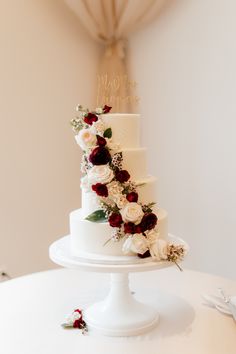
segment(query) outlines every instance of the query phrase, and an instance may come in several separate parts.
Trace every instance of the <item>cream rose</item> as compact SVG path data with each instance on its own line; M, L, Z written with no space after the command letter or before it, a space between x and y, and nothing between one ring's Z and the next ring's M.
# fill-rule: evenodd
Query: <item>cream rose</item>
M145 235L146 235L149 242L152 243L156 242L157 238L158 240L159 234L157 231L158 230L153 229L151 230L149 230L145 231Z
M86 150L91 147L96 145L96 139L97 141L96 135L90 130L92 129L82 129L75 137L77 144L83 149L81 150Z
M125 241L123 245L122 249L125 254L127 254L131 252L134 253L138 253L142 254L146 252L148 249L148 242L145 236L144 236L140 234L135 234L133 235L128 237Z
M168 249L168 245L167 241L166 241L162 239L157 239L156 242L151 243L149 247L150 253L153 258L158 261L162 260L166 260L167 258Z
M108 183L114 178L114 174L112 170L110 169L108 165L94 165L88 172L88 180L90 184L101 183Z
M137 224L139 224L144 214L142 210L142 208L138 203L132 202L127 204L121 209L121 211L120 212L122 216L123 221L126 222L131 222Z

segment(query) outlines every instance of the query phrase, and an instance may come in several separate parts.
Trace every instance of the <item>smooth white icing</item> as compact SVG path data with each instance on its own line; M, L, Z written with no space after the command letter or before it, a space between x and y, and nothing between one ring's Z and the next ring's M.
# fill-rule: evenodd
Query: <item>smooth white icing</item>
M70 224L71 246L71 251L73 255L78 256L82 254L80 253L86 252L90 253L116 256L120 256L124 255L122 250L122 246L124 241L123 239L117 242L111 241L107 242L111 237L111 233L112 229L107 222L101 223L91 222L84 220L82 210L78 209L70 213ZM161 209L157 209L158 221L158 230L160 237L164 239L167 238L168 230L167 214L165 210Z
M120 144L122 149L129 148L136 148L140 147L140 114L132 114L108 113L101 116L107 127L111 127L112 131L112 139L114 143Z
M133 149L129 148L131 149L121 149L123 158L122 165L122 169L127 170L129 173L132 181L144 179L148 176L147 169L147 149L145 148L135 148Z

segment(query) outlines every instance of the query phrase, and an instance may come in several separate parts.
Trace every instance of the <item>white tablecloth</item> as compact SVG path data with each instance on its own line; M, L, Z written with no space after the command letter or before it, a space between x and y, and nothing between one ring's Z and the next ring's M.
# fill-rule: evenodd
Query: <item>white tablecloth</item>
M161 316L159 325L152 331L141 336L116 338L99 336L95 334L82 335L80 331L75 329L67 330L60 327L65 315L78 307L83 307L90 303L103 298L107 293L109 286L109 274L89 273L75 270L61 269L28 275L0 284L0 354L7 354L99 354L191 354L236 354L236 324L232 318L204 305L200 293L213 292L221 285L228 294L236 294L236 282L207 274L189 271L180 272L176 267L166 269L144 273L130 274L130 286L135 293L136 298L143 302L149 303L157 308Z

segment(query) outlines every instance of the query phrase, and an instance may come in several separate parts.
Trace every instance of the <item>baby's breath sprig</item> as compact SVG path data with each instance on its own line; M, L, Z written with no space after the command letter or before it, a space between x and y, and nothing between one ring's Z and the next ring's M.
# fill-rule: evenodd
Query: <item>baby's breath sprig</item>
M110 166L113 170L117 170L117 169L121 170L122 169L122 165L123 157L122 152L117 152L117 154L116 152L112 158Z
M112 212L119 212L119 209L116 204L110 204L106 202L103 200L100 201L100 205L102 209L103 210L104 210L106 214L107 219L108 218Z
M131 181L128 181L123 184L124 190L123 188L122 194L126 194L125 195L131 192L136 192L136 185L135 183Z
M77 133L82 129L86 126L85 125L83 119L80 117L75 117L77 118L72 118L70 122L71 125L74 132Z
M172 243L168 244L167 255L167 260L172 262L175 263L178 268L182 271L182 269L177 262L179 262L183 260L185 255L186 251L183 245L179 245L171 244Z
M157 203L154 202L149 203L144 205L142 205L142 209L144 213L151 213L154 205Z

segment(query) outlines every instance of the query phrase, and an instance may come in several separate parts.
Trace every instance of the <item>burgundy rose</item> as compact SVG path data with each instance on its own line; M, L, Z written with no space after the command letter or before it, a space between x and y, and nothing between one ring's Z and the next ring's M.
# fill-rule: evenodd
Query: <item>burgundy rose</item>
M103 109L103 113L107 113L110 112L110 111L112 107L105 105L104 105Z
M136 225L135 226L135 233L142 233L143 231L142 225L140 224Z
M82 315L82 311L80 309L76 309L76 310L73 311L76 312L77 312Z
M151 256L149 251L148 249L145 253L141 254L138 253L138 257L141 258L146 258Z
M80 318L75 320L73 324L73 327L76 328L81 328L81 326L82 326L84 322L82 316L82 311L78 309L77 309L73 312L78 312L81 316Z
M98 135L97 136L97 145L102 146L102 147L106 145L107 144L106 139Z
M105 147L99 147L101 146L94 148L89 157L89 161L94 165L102 165L106 164L111 161L111 156L109 152Z
M137 202L138 200L138 193L134 192L131 192L126 195L126 199L130 202Z
M144 215L141 221L141 224L140 224L142 228L143 232L147 230L151 230L152 229L156 226L157 222L157 216L153 213L148 213Z
M94 124L93 123L94 121L95 123L98 119L97 115L93 113L88 113L84 118L84 122L90 125Z
M82 319L79 319L75 320L73 324L73 328L80 328L82 324L83 320Z
M120 213L117 213L113 212L109 217L108 221L109 221L110 226L115 227L120 227L123 222L122 218Z
M127 222L129 223L125 223L124 226L124 232L128 234L134 234L135 232L135 224L131 222Z
M98 184L92 185L92 190L96 192L97 195L103 197L107 197L108 195L108 190L106 185L101 183L96 183Z
M128 181L130 177L130 173L129 175L128 171L124 170L118 170L116 173L116 178L119 182L123 183Z

